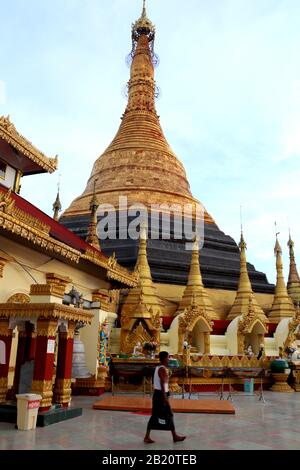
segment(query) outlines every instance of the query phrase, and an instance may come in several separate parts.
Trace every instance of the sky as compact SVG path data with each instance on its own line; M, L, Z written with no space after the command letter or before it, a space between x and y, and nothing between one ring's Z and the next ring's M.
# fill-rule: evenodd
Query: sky
M161 62L156 71L156 81L161 90L161 96L157 101L157 109L167 140L185 167L193 195L201 201L221 229L238 241L240 233L240 205L242 209L244 233L248 246L247 258L257 269L266 273L270 282L274 282L276 275L273 249L275 241L275 220L283 250L285 277L288 273L288 253L286 244L290 227L300 268L300 215L300 0L147 0L148 15L157 29L155 48ZM21 195L51 215L60 174L62 204L65 209L84 189L94 163L114 137L126 104L122 91L129 78L129 70L124 60L131 49L131 25L140 15L143 0L0 0L1 14L0 41L0 115L9 115L19 131L50 158L59 154L59 170L51 175L40 175L23 178Z

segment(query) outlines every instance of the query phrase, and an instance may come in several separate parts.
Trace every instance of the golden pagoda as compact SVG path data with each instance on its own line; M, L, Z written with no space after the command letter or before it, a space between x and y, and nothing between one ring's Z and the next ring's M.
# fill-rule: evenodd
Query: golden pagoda
M187 309L193 307L197 306L211 319L217 319L218 317L215 312L210 299L203 284L201 272L200 268L199 255L199 241L198 236L193 245L191 262L187 285L185 289L177 311L179 313L181 313Z
M290 234L288 243L289 251L290 263L289 276L287 286L287 291L293 302L295 306L296 305L300 302L300 280L296 264L294 250L294 243L292 239Z
M157 295L156 289L153 283L150 269L147 258L147 236L146 227L142 226L140 236L140 245L136 269L138 276L138 282L136 287L130 289L121 308L121 324L120 347L121 352L126 353L131 353L138 342L142 344L143 342L155 341L159 348L160 332L160 318L162 317L161 302Z
M119 195L126 196L128 200L128 206L137 203L143 203L148 209L153 204L178 204L182 206L186 204L199 205L198 201L192 196L183 165L176 156L170 147L163 133L155 107L155 83L154 79L153 50L155 35L155 27L147 17L144 4L142 15L132 28L132 38L133 42L131 70L128 85L128 102L119 130L110 145L96 161L86 187L82 195L74 200L71 205L64 213L64 217L74 216L88 213L90 200L93 194L94 185L96 180L96 193L100 204L109 204L119 209ZM206 213L207 220L212 221L211 217Z
M283 273L282 250L276 234L276 242L275 246L274 251L276 258L276 264L277 278L275 290L275 294L272 306L269 315L269 320L272 322L278 322L282 319L288 317L293 317L295 313L295 309L292 301L288 294L284 279Z
M228 320L231 320L240 315L247 315L249 311L249 305L251 302L251 311L258 315L265 317L265 315L262 309L259 305L254 295L251 283L248 274L246 254L247 245L244 239L243 232L241 232L241 236L239 245L240 253L240 276L239 281L238 288L234 302L229 313L227 317Z
M111 143L95 162L90 177L82 194L73 201L60 219L61 223L82 238L86 239L90 222L89 212L91 199L95 190L99 206L104 204L116 217L115 229L107 229L107 239L101 239L101 249L104 254L110 256L115 253L118 260L124 267L134 270L139 243L128 235L130 221L129 208L133 205L143 205L148 212L148 224L151 235L151 247L148 257L154 282L176 286L186 286L190 262L189 253L185 248L185 241L191 242L195 235L195 215L200 213L204 220L204 244L201 254L201 266L204 285L209 288L236 291L239 273L239 255L237 245L231 237L222 232L198 200L193 197L184 167L171 148L164 135L155 106L157 91L154 75L156 56L154 49L156 32L155 27L148 17L144 3L141 17L132 25L131 36L132 42L130 79L128 83L128 102L118 131ZM265 274L257 271L252 265L249 274L255 291L269 295L273 295L273 286L268 283ZM180 239L175 236L176 214L182 215L188 204L191 212L187 217L194 225L190 230L184 231ZM160 216L165 211L164 207L170 209L170 238L164 239L164 229ZM102 222L105 217L98 208L98 222ZM177 301L182 296L180 290ZM155 231L157 238L152 236Z

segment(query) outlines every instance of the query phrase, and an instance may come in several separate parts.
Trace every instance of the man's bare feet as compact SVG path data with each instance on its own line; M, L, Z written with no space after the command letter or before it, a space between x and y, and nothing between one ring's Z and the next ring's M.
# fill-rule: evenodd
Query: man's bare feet
M180 442L185 440L186 438L186 436L182 436L176 435L177 436L173 437L173 441L176 442Z
M153 440L149 437L145 437L144 439L144 443L150 444L156 442Z

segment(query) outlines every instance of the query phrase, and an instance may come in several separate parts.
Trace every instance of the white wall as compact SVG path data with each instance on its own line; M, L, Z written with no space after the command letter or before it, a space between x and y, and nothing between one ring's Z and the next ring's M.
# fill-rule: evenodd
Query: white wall
M13 189L14 187L16 175L16 170L13 168L7 165L6 169L6 173L4 178L1 177L1 173L0 176L0 183L4 186L8 188Z

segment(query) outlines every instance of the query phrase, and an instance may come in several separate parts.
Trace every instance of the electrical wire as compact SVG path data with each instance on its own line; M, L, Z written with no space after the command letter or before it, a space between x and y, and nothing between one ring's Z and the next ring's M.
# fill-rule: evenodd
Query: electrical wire
M31 278L36 284L38 284L37 280L34 277L26 268L25 265L24 265L18 261L14 256L13 258L14 262L20 266ZM6 252L6 251L1 248L0 247L0 251L9 256L11 256L11 254Z

